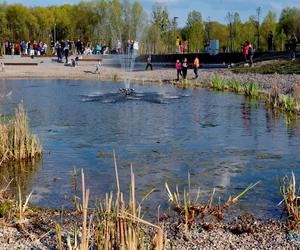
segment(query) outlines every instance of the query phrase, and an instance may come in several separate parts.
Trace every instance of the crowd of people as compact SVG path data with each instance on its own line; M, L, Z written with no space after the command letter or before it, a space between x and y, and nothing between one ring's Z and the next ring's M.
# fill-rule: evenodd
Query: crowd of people
M51 41L49 45L45 42L41 40L37 41L35 40L32 42L23 40L19 42L4 41L0 46L3 48L3 54L8 55L26 55L35 56L47 54L56 54L60 43L63 50L67 41L70 53L71 54L76 55L74 54L81 55L102 54L117 53L117 51L121 51L121 47L110 50L108 46L104 45L99 42L94 45L90 42L85 43L80 40L76 41L64 40L55 42ZM48 48L50 44L50 49Z
M34 41L36 40L32 41L34 42L28 41L27 42L23 40L19 42L17 42L5 41L3 44L4 54L9 55L40 55L47 54L48 47L47 43L46 43L42 41Z

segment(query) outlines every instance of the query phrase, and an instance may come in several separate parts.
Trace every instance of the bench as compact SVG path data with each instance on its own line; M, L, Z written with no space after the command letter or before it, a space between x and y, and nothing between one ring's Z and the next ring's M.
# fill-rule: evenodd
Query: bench
M4 65L11 66L36 66L39 64L37 63L33 63L19 62L4 62Z

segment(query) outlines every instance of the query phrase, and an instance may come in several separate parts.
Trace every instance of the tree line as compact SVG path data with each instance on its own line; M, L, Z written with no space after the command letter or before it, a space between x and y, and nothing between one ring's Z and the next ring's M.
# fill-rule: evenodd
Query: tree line
M150 15L147 14L139 0L132 2L128 0L93 0L72 4L56 5L48 7L27 7L21 4L8 4L0 1L0 41L10 41L15 42L23 40L27 41L40 40L50 43L51 41L68 39L94 43L99 42L112 48L119 39L124 45L128 39L139 41L142 53L171 53L175 51L175 41L178 36L182 42L187 40L189 44L189 52L201 52L211 39L220 40L220 51L240 51L241 45L247 40L251 42L257 50L268 50L268 36L272 31L273 37L272 50L284 50L286 41L294 33L300 39L300 9L293 7L283 9L279 18L271 10L261 21L260 8L243 23L238 12L228 12L223 23L209 19L203 20L200 10L194 10L189 13L184 27L178 27L177 18L170 16L168 8L157 3L153 5Z

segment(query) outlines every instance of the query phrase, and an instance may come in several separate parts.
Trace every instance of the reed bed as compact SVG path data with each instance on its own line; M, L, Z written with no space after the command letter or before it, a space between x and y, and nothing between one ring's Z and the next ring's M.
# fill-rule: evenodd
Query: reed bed
M180 193L177 185L175 191L171 191L167 183L165 183L166 190L168 195L170 205L178 214L182 216L185 232L187 235L189 226L193 223L196 222L197 218L203 221L206 217L213 216L220 221L224 219L225 209L231 205L237 203L240 198L257 185L260 181L250 185L239 194L233 197L231 195L222 205L220 196L216 205L214 202L215 200L215 195L216 191L213 189L209 198L206 203L199 203L200 195L200 190L199 188L193 200L192 198L191 191L190 179L190 175L188 175L188 189L183 188L185 189ZM182 198L182 193L184 194Z
M93 209L89 208L89 190L85 184L85 179L83 171L81 172L82 192L82 198L79 211L81 218L80 224L76 224L72 233L67 236L67 249L72 250L79 249L83 250L94 249L98 249L109 250L113 249L128 250L143 250L150 249L161 250L165 249L167 243L164 231L162 227L151 223L143 219L141 210L143 200L138 204L135 193L135 176L131 165L130 178L130 196L128 202L126 203L123 192L121 192L118 177L118 170L115 160L115 168L117 188L117 194L107 193L104 199L96 202L96 208ZM62 235L63 225L56 225L57 243L58 250L63 248L63 239ZM81 227L81 232L76 229ZM79 235L81 235L81 239L79 241Z
M297 187L296 183L296 179L294 173L292 172L291 176L285 176L282 181L280 189L280 192L283 197L283 200L278 205L283 204L284 208L287 213L287 224L289 229L300 229L300 202L299 187Z
M0 156L1 160L0 164L4 162L14 161L18 161L31 160L42 155L42 147L36 135L32 135L29 129L28 118L23 106L23 103L21 103L16 110L14 118L10 120L6 121L2 121L0 124Z
M280 93L279 88L274 85L271 90L268 96L267 101L267 102L271 108L280 110L286 112L290 114L295 114L300 113L300 87L296 85L290 94L284 94Z

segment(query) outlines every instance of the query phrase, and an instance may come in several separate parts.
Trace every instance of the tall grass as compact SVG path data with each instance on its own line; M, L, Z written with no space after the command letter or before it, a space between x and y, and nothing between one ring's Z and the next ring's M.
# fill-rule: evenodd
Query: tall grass
M84 250L93 249L99 249L110 250L114 249L127 250L144 250L149 249L164 250L166 243L164 229L158 225L153 224L143 219L141 210L143 201L137 202L135 191L135 177L132 166L130 169L130 195L127 203L123 193L120 189L116 160L114 154L115 171L116 177L117 191L115 195L111 192L106 194L104 199L97 201L95 209L89 208L89 188L86 189L84 171L81 172L82 193L81 206L81 210L76 212L81 212L81 222L74 227L74 232L67 236L66 245L69 250L78 249ZM62 230L57 230L58 248L61 247L63 239L61 238ZM81 236L80 238L77 228L81 228Z
M289 95L282 95L282 107L285 111L290 112L295 112L296 106L296 102L293 96Z
M284 204L284 207L288 215L288 225L289 229L293 229L297 227L299 227L300 221L300 197L298 193L299 189L300 188L296 186L296 179L294 173L292 173L291 177L285 176L287 177L284 177L281 185L280 192L283 197L283 200L278 204Z
M240 198L257 185L260 181L250 185L241 192L241 193L234 197L230 196L227 201L222 204L220 197L217 204L214 204L215 190L214 188L207 202L203 203L199 203L200 194L200 190L199 188L193 200L192 198L190 183L190 176L188 173L188 189L183 188L185 189L180 193L177 185L175 191L171 191L171 190L166 182L165 185L170 204L174 209L178 213L182 216L184 224L186 236L188 233L188 229L189 225L195 221L197 217L201 219L211 215L216 217L219 220L223 220L224 216L224 209L228 207L232 204L237 203ZM184 194L182 198L182 193Z
M242 93L244 90L244 88L240 80L234 79L235 80L231 80L229 83L229 86L232 91L236 93Z
M42 147L37 136L30 133L27 116L24 110L23 103L21 103L16 110L14 118L8 121L2 121L0 124L0 154L1 162L12 161L17 161L30 160L34 158L42 155Z
M260 89L259 85L258 84L253 82L248 82L250 83L246 83L244 87L244 91L245 95L250 97L254 98L258 97Z
M223 91L229 89L229 84L227 80L222 79L217 75L216 75L212 77L211 82L211 88L218 91Z
M153 224L143 219L141 215L142 202L138 203L135 194L135 176L131 165L130 176L131 176L130 187L130 196L127 205L123 194L120 190L118 176L118 172L115 164L116 177L118 190L117 194L114 197L113 193L107 194L104 200L98 203L96 214L97 221L95 234L96 236L98 249L122 249L126 250L145 249L164 249L165 245L165 238L163 229L158 225ZM155 232L152 238L144 231L145 227L151 228Z
M300 112L300 83L298 82L293 88L293 96L295 100L296 104L296 108L297 112Z

